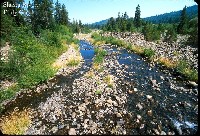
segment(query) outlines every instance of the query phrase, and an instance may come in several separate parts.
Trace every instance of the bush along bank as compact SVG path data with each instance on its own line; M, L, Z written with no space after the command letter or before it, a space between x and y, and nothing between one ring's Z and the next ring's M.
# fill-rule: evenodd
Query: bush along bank
M27 27L19 27L14 29L16 30L12 33L10 42L11 46L9 53L8 59L4 61L1 60L1 65L0 78L2 81L5 80L12 82L12 85L8 87L0 87L0 102L2 107L2 102L13 97L16 93L22 89L32 88L36 85L46 81L55 74L57 69L52 67L52 63L64 52L68 50L67 44L77 43L77 40L73 39L73 34L67 26L60 25L53 31L47 29L42 31L39 36L36 37Z
M198 71L191 66L187 60L183 58L174 60L165 56L164 57L160 57L160 53L159 55L154 48L155 47L151 48L151 46L141 46L130 43L125 40L123 40L123 38L118 39L114 37L107 34L104 34L104 36L100 36L98 33L94 33L90 36L94 39L93 44L99 46L97 45L104 44L109 44L116 45L120 47L123 47L130 51L140 55L146 58L152 62L155 62L168 69L175 71L181 75L186 79L191 81L198 82Z

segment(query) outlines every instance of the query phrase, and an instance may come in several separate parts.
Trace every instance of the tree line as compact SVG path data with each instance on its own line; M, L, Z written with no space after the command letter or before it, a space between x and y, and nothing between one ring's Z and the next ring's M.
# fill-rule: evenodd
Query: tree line
M177 34L184 35L189 35L188 43L192 45L197 46L198 44L198 18L196 17L189 20L189 18L186 13L186 6L184 7L178 20L176 23L164 23L154 24L148 21L146 21L140 18L141 13L139 4L138 4L135 11L135 18L131 17L129 18L126 12L124 14L120 15L120 13L118 13L118 17L116 19L112 17L110 18L106 24L101 27L103 31L120 32L126 32L124 31L131 32L140 32L144 34L146 40L149 41L153 41L160 40L161 36L162 34L162 36L166 42L171 42L176 41L177 37Z
M23 5L24 0L18 0L20 1L12 0L7 0L6 2L2 2L1 5L1 30L0 28L1 37L5 38L12 33L13 28L16 27L20 27L24 26L29 27L31 31L32 30L35 35L39 35L40 34L42 30L49 29L53 31L56 27L56 25L64 25L69 27L74 33L78 33L85 30L84 25L82 25L81 20L77 21L78 20L73 20L71 23L68 14L68 12L65 5L61 3L57 0L54 4L52 0L33 0L32 2L28 2L27 6L20 6L20 7L17 5ZM10 7L9 8L8 4L14 6Z

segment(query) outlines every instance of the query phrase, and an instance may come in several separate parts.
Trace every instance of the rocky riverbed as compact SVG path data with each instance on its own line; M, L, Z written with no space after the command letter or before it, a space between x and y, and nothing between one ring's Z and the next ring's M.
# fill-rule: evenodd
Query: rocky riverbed
M80 41L80 51L84 61L78 66L69 72L64 67L59 71L55 77L50 80L45 88L37 88L38 92L37 95L33 93L26 99L22 100L27 103L26 107L31 107L32 109L31 120L32 122L25 133L29 135L36 134L55 134L68 135L98 134L96 135L105 134L158 134L162 135L187 134L194 134L197 132L198 122L198 89L196 84L190 84L184 81L179 80L168 72L163 72L143 60L143 58L135 54L129 54L126 50L109 45L102 46L108 53L103 62L100 66L96 68L92 65L92 61L94 54L94 48L86 41ZM22 102L18 101L16 97L16 102L13 106L21 105L23 108ZM26 93L24 98L28 96Z
M110 33L112 32L107 32L102 35L104 36L112 36L121 40L123 40L132 44L135 45L147 48L150 48L154 50L156 54L155 55L156 58L163 57L167 58L171 60L176 61L184 59L195 69L198 71L198 49L187 45L182 44L187 41L187 37L185 36L178 36L177 40L176 42L168 43L162 40L162 38L158 43L146 41L144 38L144 35L138 33L122 32L116 32Z

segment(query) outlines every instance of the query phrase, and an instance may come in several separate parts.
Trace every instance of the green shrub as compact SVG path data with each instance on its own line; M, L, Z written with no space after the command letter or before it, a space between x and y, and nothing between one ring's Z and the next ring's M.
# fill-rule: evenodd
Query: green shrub
M104 50L100 48L97 48L94 50L96 55L94 59L94 63L100 64L103 63L104 56L107 54L106 50Z
M8 61L6 62L0 60L0 79L10 79L16 83L17 85L9 87L9 88L4 90L0 90L0 103L5 100L10 98L14 96L16 92L23 88L29 88L43 82L47 80L54 75L56 71L55 71L51 65L55 60L59 56L67 49L67 46L63 46L61 42L62 38L66 39L70 42L78 42L77 40L73 39L73 35L70 29L64 26L59 26L54 32L49 30L43 30L41 34L37 38L28 27L15 27L11 35L9 40L12 46L8 57Z
M130 51L132 50L132 46L129 42L126 46L126 49Z
M190 67L186 60L183 60L179 61L179 62L177 66L177 68L178 72L179 72L184 75L189 79L187 80L191 80L197 82L198 80L198 71L195 70Z
M152 23L148 23L146 24L145 24L142 30L142 34L143 33L146 40L149 41L153 41L160 40L160 32L155 25L151 24Z
M144 54L142 54L146 57L151 58L155 55L155 51L151 49L146 49L148 48L144 49Z
M33 66L27 69L22 76L20 76L18 80L19 86L23 88L27 88L30 87L47 80L54 75L55 71L49 66L41 64L39 64L34 66Z
M102 93L101 90L96 90L95 93L96 95L100 95Z
M13 97L15 93L19 91L19 86L15 85L13 85L8 88L4 90L0 90L0 102L1 104L4 100L9 99Z
M67 66L76 66L81 62L78 60L73 59L71 60L67 63Z
M48 30L43 30L41 34L40 33L40 38L42 42L43 43L48 46L61 47L61 37L60 33L56 32L53 32L47 29Z

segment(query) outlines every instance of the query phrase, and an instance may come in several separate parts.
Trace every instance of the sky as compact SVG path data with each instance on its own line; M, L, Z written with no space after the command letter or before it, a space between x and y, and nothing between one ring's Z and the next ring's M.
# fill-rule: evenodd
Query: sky
M135 11L138 4L140 5L141 16L139 17L143 18L157 15L167 13L174 11L182 10L185 6L190 7L188 6L198 5L193 1L195 0L59 0L60 3L65 5L69 15L70 21L73 21L73 19L78 21L80 19L83 24L89 23L88 24L96 22L107 19L111 17L117 18L116 17L118 16L118 12L123 13L127 12L128 16L130 17L134 17L135 15ZM55 4L57 0L53 0Z

